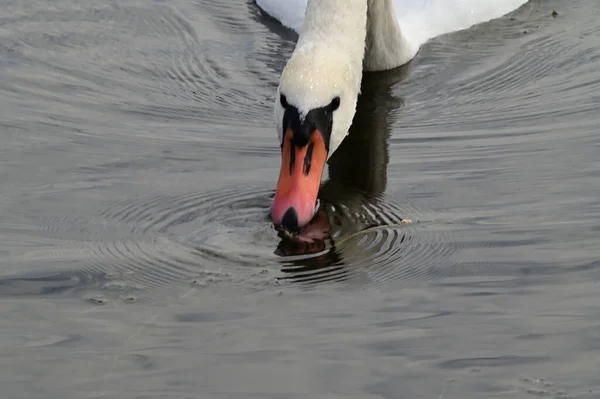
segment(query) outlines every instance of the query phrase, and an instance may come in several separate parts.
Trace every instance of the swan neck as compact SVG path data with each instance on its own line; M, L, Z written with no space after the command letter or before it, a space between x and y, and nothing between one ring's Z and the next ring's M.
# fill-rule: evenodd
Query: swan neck
M364 47L367 25L367 0L308 0L304 22L300 32L296 48L301 48L307 45L322 45L330 47L332 56L337 57L345 57L351 62L362 62L364 55Z

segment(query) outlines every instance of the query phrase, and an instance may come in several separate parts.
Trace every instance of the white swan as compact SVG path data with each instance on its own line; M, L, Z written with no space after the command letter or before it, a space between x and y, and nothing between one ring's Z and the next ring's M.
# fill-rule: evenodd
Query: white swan
M318 192L325 164L346 136L354 116L363 70L386 70L405 64L413 58L422 44L431 38L446 33L467 28L475 24L500 17L523 4L528 0L255 0L260 8L299 34L295 49L282 73L275 104L275 119L282 152L282 163L271 215L273 222L293 231L309 222L315 212Z

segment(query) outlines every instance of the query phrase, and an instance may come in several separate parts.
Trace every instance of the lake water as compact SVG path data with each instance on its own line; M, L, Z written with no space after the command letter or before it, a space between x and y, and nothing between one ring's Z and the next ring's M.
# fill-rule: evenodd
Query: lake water
M590 0L535 0L501 19L429 41L407 68L366 76L352 133L332 160L322 192L322 219L332 228L328 239L301 245L276 234L267 217L281 162L272 111L277 79L297 39L247 0L150 1L6 0L0 10L0 380L3 398L219 398L362 398L596 398L600 396L600 248L600 3Z

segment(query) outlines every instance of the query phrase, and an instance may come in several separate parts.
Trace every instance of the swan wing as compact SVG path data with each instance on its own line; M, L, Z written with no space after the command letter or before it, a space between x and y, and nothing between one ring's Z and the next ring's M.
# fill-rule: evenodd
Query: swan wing
M469 28L477 24L489 21L503 16L513 11L528 1L526 0L392 0L397 17L403 34L408 42L414 46L419 47L430 39L444 34Z

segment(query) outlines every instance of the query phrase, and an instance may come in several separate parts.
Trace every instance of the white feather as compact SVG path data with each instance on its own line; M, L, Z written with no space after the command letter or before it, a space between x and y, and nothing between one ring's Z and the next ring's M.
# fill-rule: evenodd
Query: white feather
M408 44L412 47L418 48L428 40L440 35L468 28L476 24L498 18L514 10L524 4L528 0L391 0L394 8L396 17ZM302 25L307 4L307 0L255 0L259 7L287 27L299 33Z

